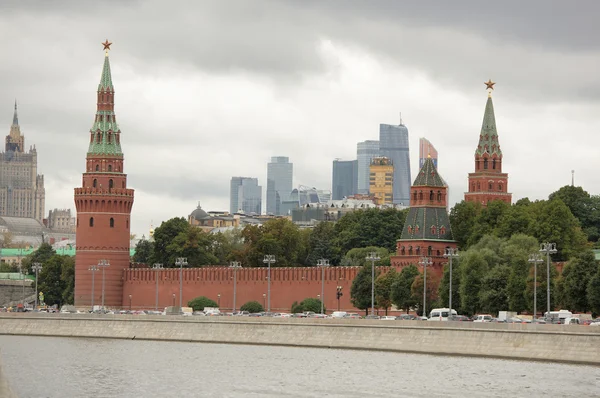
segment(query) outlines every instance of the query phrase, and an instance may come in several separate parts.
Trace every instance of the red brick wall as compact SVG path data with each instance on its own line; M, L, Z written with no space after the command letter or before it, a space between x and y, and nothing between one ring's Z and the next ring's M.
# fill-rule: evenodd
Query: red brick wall
M128 269L123 271L123 284L122 307L128 309L130 293L132 308L144 308L151 309L155 307L156 279L158 275L159 309L173 305L179 306L179 269L172 268L159 271L149 269ZM296 267L292 268L271 268L271 312L290 312L292 303L310 297L317 298L321 293L321 269L316 267ZM220 308L224 311L231 311L233 304L233 271L225 267L207 267L183 269L183 302L185 307L191 299L200 296L205 296L217 302L220 293ZM343 287L340 303L341 310L358 312L350 302L350 292L352 281L361 267L328 267L324 273L324 303L329 313L338 309L338 304L336 296L337 286ZM267 268L246 268L237 271L236 306L238 310L240 306L249 301L264 303L263 294L267 294ZM378 267L384 273L389 267ZM175 302L172 300L175 293Z

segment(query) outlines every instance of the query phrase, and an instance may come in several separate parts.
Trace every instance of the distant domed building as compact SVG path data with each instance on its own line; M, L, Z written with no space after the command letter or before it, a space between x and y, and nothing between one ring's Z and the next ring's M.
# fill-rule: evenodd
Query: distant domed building
M234 216L227 212L210 212L210 214L201 208L200 204L195 208L188 217L188 223L192 226L201 228L204 232L209 232L216 228L231 227L239 227L239 216Z

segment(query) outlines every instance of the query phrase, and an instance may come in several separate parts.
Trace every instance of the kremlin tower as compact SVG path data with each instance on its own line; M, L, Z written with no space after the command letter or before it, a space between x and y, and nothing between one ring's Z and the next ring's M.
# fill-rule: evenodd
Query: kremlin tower
M491 91L495 83L490 80L485 83L489 91L478 145L475 154L475 172L469 173L468 182L468 192L465 193L465 201L472 202L477 202L485 206L491 201L496 200L501 200L510 204L512 199L512 194L507 192L508 174L502 172L502 163L503 157L497 133L494 111L491 95Z
M439 174L431 156L427 156L410 190L410 207L401 236L397 243L397 251L395 256L391 257L391 265L401 269L410 264L418 265L422 256L431 258L433 272L439 276L443 273L443 266L448 260L443 256L447 248L457 248L453 237L447 210L447 185Z
M127 177L124 173L124 157L121 147L121 134L114 111L114 89L112 81L108 52L111 44L107 40L104 44L105 56L101 77L97 92L97 110L94 122L89 134L89 146L86 158L86 169L83 175L81 188L75 188L74 198L77 211L75 275L75 289L74 298L76 306L102 305L109 307L121 307L123 300L123 269L130 266L130 218L134 197L134 190L127 188ZM92 292L92 275L95 274L94 292ZM98 266L99 272L93 271L93 266Z

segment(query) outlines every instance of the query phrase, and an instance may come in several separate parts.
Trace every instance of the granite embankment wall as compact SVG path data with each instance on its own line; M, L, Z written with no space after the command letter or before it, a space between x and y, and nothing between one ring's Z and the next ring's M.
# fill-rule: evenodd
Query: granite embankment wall
M9 313L0 316L0 335L17 335L155 340L193 342L293 346L390 351L448 355L459 355L564 362L600 365L600 328L573 325L479 324L475 323L388 321L277 318L181 317L112 315L92 316L80 314L66 315L47 314L31 315Z
M25 297L29 297L35 294L35 284L29 279L23 280L0 280L0 306L5 305L8 303L21 301Z

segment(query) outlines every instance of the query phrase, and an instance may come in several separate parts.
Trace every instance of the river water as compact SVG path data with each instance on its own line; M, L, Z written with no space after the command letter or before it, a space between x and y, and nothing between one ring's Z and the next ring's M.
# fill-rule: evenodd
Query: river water
M72 338L57 338L10 336L0 336L0 352L5 374L18 398L139 397L437 397L533 397L600 396L600 367L504 360L361 351L261 346Z

